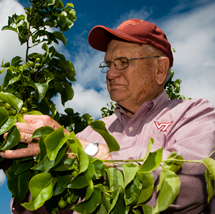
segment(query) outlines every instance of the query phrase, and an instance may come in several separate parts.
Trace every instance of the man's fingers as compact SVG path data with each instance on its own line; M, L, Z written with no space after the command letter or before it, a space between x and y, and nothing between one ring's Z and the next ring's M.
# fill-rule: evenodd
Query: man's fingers
M44 120L44 116L47 116L45 115L23 115L23 117L26 123L30 123L34 124L38 122L38 120Z
M40 152L39 145L35 143L31 143L33 144L28 144L28 147L26 148L14 150L9 150L2 152L0 152L0 155L4 158L9 159L20 158L24 157L37 156L39 153Z
M32 136L32 134L24 133L25 132L20 132L21 136L20 142L29 143L31 143L35 140L31 138Z

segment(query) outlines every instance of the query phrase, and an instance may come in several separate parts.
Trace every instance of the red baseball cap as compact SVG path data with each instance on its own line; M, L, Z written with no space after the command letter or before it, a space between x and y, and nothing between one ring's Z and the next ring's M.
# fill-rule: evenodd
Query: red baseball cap
M111 40L117 37L123 40L135 43L142 44L147 44L159 50L165 54L170 60L170 67L172 67L173 63L173 57L171 49L171 46L167 39L167 38L164 32L153 23L138 19L130 19L120 24L122 25L118 26L116 30L103 26L99 25L94 27L90 32L88 37L88 41L91 46L95 49L101 51L106 52L108 44L109 44L110 40Z

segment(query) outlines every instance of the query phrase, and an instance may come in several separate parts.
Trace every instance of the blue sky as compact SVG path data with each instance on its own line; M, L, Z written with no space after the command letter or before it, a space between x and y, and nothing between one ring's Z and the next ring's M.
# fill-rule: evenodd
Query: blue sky
M98 65L102 61L105 54L94 50L87 44L87 36L92 27L96 25L102 25L115 28L124 21L131 18L139 18L156 23L167 35L172 47L176 49L176 53L174 53L174 64L173 69L175 73L175 78L182 79L181 91L184 96L194 98L205 97L215 104L215 89L214 85L215 73L215 24L215 2L211 0L165 0L161 1L157 0L152 1L136 0L131 1L127 0L87 0L78 0L68 1L62 0L65 4L70 2L74 4L77 15L77 19L71 30L65 34L68 41L66 47L61 44L57 47L58 51L66 55L67 59L74 63L77 75L77 82L73 85L75 92L74 99L66 104L66 107L72 107L76 111L82 113L91 113L95 119L101 116L100 109L110 101L106 88L105 80L105 76L99 72ZM25 47L19 45L16 34L11 31L0 31L0 61L10 61L12 57L19 55L24 57ZM24 14L23 6L29 1L23 0L0 0L0 28L7 24L7 17L13 13ZM7 189L5 176L0 171L0 205L2 214L9 214L9 203L11 195ZM60 97L56 97L54 100L59 111L63 112L64 107L60 105ZM33 51L40 52L40 47ZM0 82L2 81L3 75L0 75Z

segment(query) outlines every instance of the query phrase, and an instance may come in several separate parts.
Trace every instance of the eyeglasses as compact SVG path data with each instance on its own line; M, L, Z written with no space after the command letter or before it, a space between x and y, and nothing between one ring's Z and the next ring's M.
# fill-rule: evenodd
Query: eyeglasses
M105 61L101 62L99 67L102 73L107 73L110 68L111 64L112 62L117 70L121 70L126 69L129 65L129 61L133 60L142 59L154 58L155 57L161 57L159 56L149 56L147 57L131 58L123 57L119 57L115 59L112 61Z

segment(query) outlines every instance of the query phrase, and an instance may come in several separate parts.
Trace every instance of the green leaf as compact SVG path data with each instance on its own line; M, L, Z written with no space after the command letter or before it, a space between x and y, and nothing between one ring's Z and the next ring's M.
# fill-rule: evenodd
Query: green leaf
M57 39L63 42L64 46L66 45L66 38L63 33L60 32L60 31L57 31L53 32L54 35L56 39Z
M67 3L65 8L70 7L74 8L74 4L70 3Z
M53 196L59 195L60 194L66 189L66 185L71 182L71 177L70 173L65 175L60 175L58 176L56 184L53 191Z
M93 179L93 180L98 179L104 176L105 172L105 168L103 162L100 160L91 158L94 160L92 163L95 169L95 173Z
M17 32L17 29L10 26L4 26L3 25L2 30L11 30Z
M33 110L35 111L30 111L24 114L29 115L44 115L39 111L37 111Z
M47 82L43 83L34 83L32 80L29 85L30 86L34 88L36 93L37 100L40 101L44 98L48 89L49 85Z
M64 8L64 5L62 1L60 0L57 2L59 3L55 5L57 8L62 9Z
M15 66L16 67L17 66L23 61L21 57L19 56L14 57L11 61L11 66Z
M40 138L41 136L45 137L55 131L54 130L54 129L48 126L44 126L46 127L41 127L35 130L32 136L32 138Z
M68 186L68 188L80 189L89 185L89 184L92 179L95 172L94 168L91 162L89 162L89 166L87 170L84 172L78 175Z
M85 214L92 213L96 208L99 204L101 200L101 190L99 188L95 188L93 193L91 197L89 199L79 203L77 205L73 205L71 209L72 209L77 212L80 213Z
M214 181L215 179L215 160L211 158L207 158L200 161L207 167L207 168L209 172L213 177Z
M62 158L60 162L52 169L55 171L69 171L74 169L75 168L77 167L73 165L75 161L75 160L71 158L67 158L65 157L63 158Z
M162 170L161 170L159 183L157 187L157 192L159 191L161 187L166 176L166 171L169 170L175 172L183 165L183 162L177 161L178 160L183 160L183 158L174 151L168 156L168 158L166 160L167 162L164 162L163 167L162 165ZM167 161L170 159L171 161ZM173 159L175 160L172 160Z
M144 214L156 214L154 212L154 208L148 205L142 205L142 207Z
M48 158L51 160L53 160L55 159L60 148L65 144L69 137L70 136L64 137L64 127L62 126L47 136L44 140L46 146Z
M149 173L138 173L141 175L142 179L142 188L139 195L137 202L137 204L141 204L150 198L153 192L154 188L154 181L153 176L151 172L147 172Z
M97 120L97 121L92 122L90 125L92 128L93 129L97 132L103 137L107 144L109 149L109 152L118 151L120 150L120 147L118 143L112 135L110 135L110 134L107 130L105 126L105 123L102 121Z
M0 107L0 135L4 134L6 132L13 127L16 122L16 117L14 116L8 116L8 112L2 107Z
M75 75L76 75L74 67L71 61L67 61L62 59L59 59L58 64L59 69L60 69L65 72L66 76L69 80L73 82L74 80L75 82Z
M3 88L4 87L8 86L9 82L12 80L12 82L16 82L17 81L13 81L13 78L17 78L17 74L13 73L12 71L8 69L5 75L4 80L2 84Z
M25 198L26 194L28 191L28 183L31 175L30 171L26 171L23 173L19 174L15 174L14 170L14 166L12 166L8 169L7 174L8 184L8 188L17 201L18 202Z
M57 92L59 92L61 95L64 89L63 84L61 82L57 81L55 81L54 84L54 86Z
M145 162L150 154L151 149L154 142L154 139L152 138L150 138L148 145L146 154L144 158L144 162Z
M2 65L0 66L6 68L10 66L10 62L6 62L4 65L2 60Z
M27 157L29 158L25 158L17 159L13 161L14 167L14 173L17 175L22 173L28 170L32 167L34 162L32 157Z
M23 103L23 101L19 99L15 96L13 94L0 92L0 100L4 102L6 102L10 104L12 106L19 112L21 110Z
M111 205L111 207L108 213L109 214L125 214L126 212L126 208L124 198L124 193L123 195L122 190L120 187L116 194Z
M30 169L35 170L47 171L56 166L62 159L65 155L65 154L67 147L65 146L62 147L59 151L55 159L54 160L50 160L46 152L45 145L43 141L43 137L41 137L39 142L40 150L39 159L39 163L35 166Z
M67 98L68 100L72 100L74 96L74 92L72 87L70 83L68 82L64 82L64 84L65 90L67 94Z
M143 165L139 167L139 170L138 170L140 173L153 171L154 170L159 166L162 161L162 156L163 148L161 148L154 152L149 154L149 155L147 159Z
M210 173L208 169L206 169L205 174L206 181L207 187L207 191L208 195L207 202L209 205L210 200L212 197L214 192L215 186L213 177Z
M94 191L94 185L92 180L91 180L88 186L87 186L85 198L85 201L89 199L92 195Z
M21 138L20 132L19 131L17 127L15 126L13 126L10 130L7 136L6 137L4 144L0 149L4 151L9 150L15 146L18 145Z
M81 173L87 170L87 169L89 165L89 158L86 154L82 149L78 148L79 162L79 173Z
M53 193L53 188L56 182L56 178L53 178L51 174L49 173L41 173L36 175L30 180L29 185L29 189L31 193L32 196L30 201L29 204L28 202L20 204L28 210L35 210L42 206L46 201L52 197Z
M130 205L135 205L137 201L138 197L139 194L142 188L142 178L140 174L138 173L137 173L133 180L127 185L125 191L126 195L125 202L127 206Z
M6 86L12 85L13 84L21 79L22 75L21 74L17 75L15 75L13 74L12 78L9 77L10 72L9 70L5 76L5 79L3 85L5 85L8 77L9 78L10 78L9 81L8 81Z
M47 0L47 6L51 6L55 4L55 0Z
M17 123L18 122L26 123L25 122L25 121L22 114L20 113L19 112L16 116Z
M123 170L125 182L125 186L127 186L134 178L136 174L139 167L136 165L132 163L125 163L127 164L123 164Z
M166 178L165 179L158 195L157 202L154 212L160 212L165 210L170 206L177 196L179 192L180 186L180 182L181 184L179 177L173 172L168 170L166 174ZM169 197L166 197L167 196Z
M90 114L86 113L87 114L83 114L82 117L83 118L86 120L87 124L87 126L91 124L94 120L92 116Z
M111 195L109 193L110 191L108 187L104 185L103 188L102 195L102 199L101 204L103 204L105 206L106 210L109 210L111 206Z
M4 123L4 121L8 118L9 114L7 110L5 108L1 107L0 108L0 128Z
M101 203L99 206L99 208L97 212L97 214L107 214L107 211L104 205Z
M183 162L180 160L184 160L182 156L178 155L177 154L174 150L168 157L165 161L163 165L164 168L174 172L177 172L178 169L182 167L181 166L183 165ZM170 159L171 159L171 161L167 161ZM175 160L172 160L173 159ZM177 161L178 160L180 161Z
M48 89L48 85L49 86L47 82L45 83L35 83L36 88L37 86L37 91L35 92L39 92L37 93L38 101L41 101L45 96Z
M124 183L123 175L122 175L121 171L120 171L115 168L114 168L110 167L112 168L108 168L106 169L107 175L107 182L110 188L110 191L114 192L118 190L120 186L121 187L124 188L125 184Z
M71 149L71 151L77 154L78 154L78 148L83 149L83 147L81 143L79 141L75 136L75 133L73 132L71 132L69 136L69 138L67 142L66 141L67 146Z

